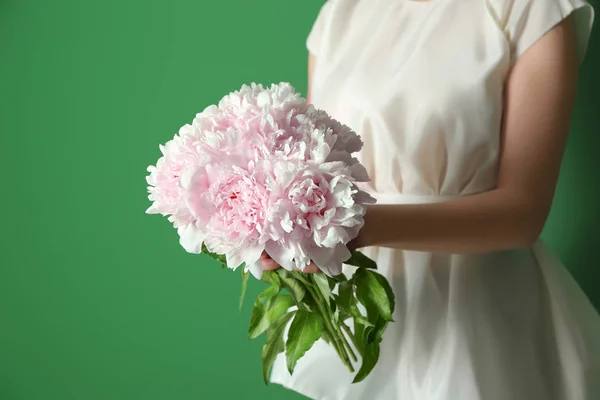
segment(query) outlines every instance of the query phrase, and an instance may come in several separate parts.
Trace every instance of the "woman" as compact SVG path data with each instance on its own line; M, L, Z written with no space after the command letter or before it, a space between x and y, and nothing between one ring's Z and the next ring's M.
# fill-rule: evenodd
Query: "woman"
M271 380L314 399L341 400L600 400L600 317L571 276L538 239L550 208L569 127L577 83L577 69L585 54L594 15L592 7L583 0L329 0L324 4L308 38L310 101L357 131L366 143L359 157L373 178L367 189L380 201L369 208L360 236L350 244L375 259L396 293L395 321L384 334L379 362L367 379L356 385L332 348L320 340L308 351L290 377L281 354L274 367ZM265 269L277 268L275 261L264 257Z

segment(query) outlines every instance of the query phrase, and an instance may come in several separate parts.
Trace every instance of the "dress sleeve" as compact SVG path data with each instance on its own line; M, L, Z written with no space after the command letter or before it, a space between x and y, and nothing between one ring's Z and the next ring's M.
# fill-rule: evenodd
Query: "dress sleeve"
M327 0L322 6L315 20L306 40L306 46L309 51L314 54L318 55L320 49L322 38L324 28L329 11L331 7L331 0Z
M579 63L584 59L587 49L594 18L594 10L591 4L584 0L493 0L499 21L509 41L512 63L537 41L560 22L572 14L576 31L577 46Z

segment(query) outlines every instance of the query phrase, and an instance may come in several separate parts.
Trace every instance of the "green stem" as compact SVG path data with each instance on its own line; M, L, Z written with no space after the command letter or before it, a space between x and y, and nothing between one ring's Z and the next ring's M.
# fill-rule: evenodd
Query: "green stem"
M338 324L335 324L334 327L336 334L341 340L347 351L347 352L351 357L354 362L358 362L357 357ZM329 303L329 299L324 299L325 306L331 321L335 321L334 316ZM314 277L311 276L311 282L312 280L317 288L318 286L314 280ZM346 326L345 325L342 321L342 325Z
M354 362L358 362L357 357L355 353L350 345L343 332L339 325L337 325L338 333L339 331L339 336L342 338L344 346L346 347L348 352L352 358ZM355 344L354 338L351 334L351 339ZM346 327L344 323L342 321L341 325L345 327Z
M354 335L348 326L342 321L341 325L350 338L353 344L357 350L361 348L359 346Z
M339 333L331 323L333 321L327 310L323 307L323 303L317 293L315 293L313 285L309 282L305 281L304 277L300 277L299 280L304 283L308 291L315 301L323 318L324 323L331 336L334 347L345 365L347 366L351 373L354 373L355 371L351 363L343 341L346 338L340 337Z

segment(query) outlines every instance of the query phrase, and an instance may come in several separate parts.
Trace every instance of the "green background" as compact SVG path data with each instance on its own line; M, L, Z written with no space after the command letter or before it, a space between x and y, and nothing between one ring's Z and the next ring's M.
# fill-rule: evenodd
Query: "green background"
M180 1L82 1L0 0L0 169L1 173L0 274L0 400L234 399L299 399L303 398L276 385L265 388L260 376L260 350L263 339L248 341L246 334L252 300L263 285L251 281L245 307L238 313L239 274L223 271L203 256L187 254L178 243L176 232L164 218L147 215L146 168L160 157L158 144L166 141L201 110L244 83L289 81L305 94L307 65L306 36L321 4L317 1L260 0ZM595 303L600 307L600 188L598 182L600 138L600 79L593 73L600 70L600 29L596 29L582 70L581 85L571 135L553 210L543 235Z

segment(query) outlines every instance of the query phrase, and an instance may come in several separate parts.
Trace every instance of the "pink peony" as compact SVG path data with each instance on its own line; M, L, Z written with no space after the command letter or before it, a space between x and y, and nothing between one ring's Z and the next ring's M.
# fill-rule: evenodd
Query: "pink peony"
M228 267L235 269L242 264L258 278L261 274L260 254L265 250L286 269L302 269L312 261L329 275L339 275L343 263L351 255L345 245L355 237L362 226L366 205L376 201L356 185L369 180L367 172L352 154L360 150L363 144L359 136L348 127L331 118L323 111L305 103L288 82L266 88L258 84L245 85L239 90L224 97L217 106L213 105L198 114L191 125L185 125L174 138L161 148L163 155L155 166L149 167L149 197L153 204L146 212L167 215L179 232L181 245L189 252L200 253L203 243L211 252L226 255Z
M183 193L179 183L180 176L188 170L195 168L203 163L203 154L198 147L198 137L193 127L186 125L180 129L179 134L174 136L174 138L163 145L159 146L163 156L157 161L156 166L150 166L146 169L150 172L146 179L148 184L149 198L153 203L147 210L148 213L159 213L163 215L176 214L179 208L183 206Z
M207 165L198 169L192 174L181 181L186 194L186 202L198 225L203 227L202 239L209 250L214 253L227 255L228 266L233 269L244 263L253 271L258 265L260 256L264 249L265 237L263 233L269 204L269 193L265 186L265 175L261 169L262 163L256 164L252 161L245 166L239 166L226 160L221 162Z
M312 260L322 270L331 275L340 274L342 263L351 256L345 244L356 236L362 226L366 205L375 201L369 195L358 190L350 174L346 175L337 172L344 167L341 163L330 163L320 164L283 161L275 163L273 170L271 205L268 215L269 223L265 232L270 238L265 247L270 256L286 269L298 268L302 269Z

